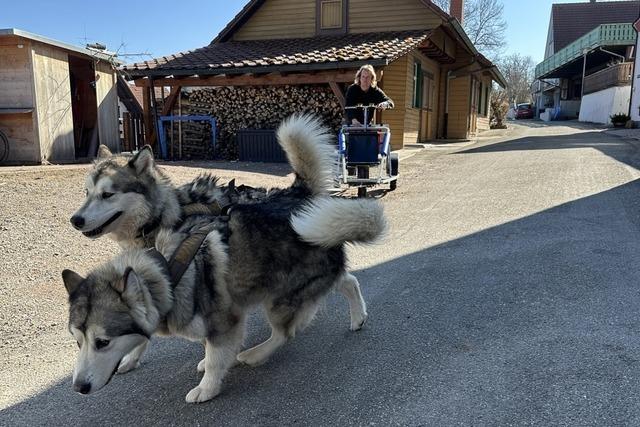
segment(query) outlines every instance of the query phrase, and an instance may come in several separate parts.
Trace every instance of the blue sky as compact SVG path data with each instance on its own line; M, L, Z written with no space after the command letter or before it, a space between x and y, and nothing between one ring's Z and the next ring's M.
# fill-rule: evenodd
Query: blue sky
M17 28L71 44L80 45L97 41L106 44L109 49L118 50L123 53L148 53L155 57L166 55L207 45L243 7L245 0L220 0L198 1L193 0L144 2L115 0L101 3L83 0L24 0L3 2L0 18L0 28ZM543 59L550 12L552 3L568 3L574 0L503 0L506 21L508 25L507 36L508 46L507 53L515 52L532 57L536 63ZM126 62L137 62L141 57L121 58Z

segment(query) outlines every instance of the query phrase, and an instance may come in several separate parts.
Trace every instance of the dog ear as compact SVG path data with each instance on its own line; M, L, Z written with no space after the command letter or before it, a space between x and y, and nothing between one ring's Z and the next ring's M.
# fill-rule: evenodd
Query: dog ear
M140 288L139 278L135 272L132 267L127 267L124 273L122 278L116 282L111 285L115 290L121 294L123 294L126 292L130 294L133 292L134 294L137 293Z
M130 309L129 313L138 324L146 331L150 333L156 328L160 317L157 310L154 306L147 290L143 287L142 280L130 266L125 271L121 280L113 284L114 289L120 293L123 301Z
M154 158L152 149L149 145L145 145L128 163L129 166L135 170L137 174L141 174L151 168L154 164Z
M109 157L113 155L111 151L106 145L102 144L99 147L97 155L97 158L102 159Z
M78 286L85 279L75 272L66 268L62 273L63 282L68 293L70 295L76 290Z

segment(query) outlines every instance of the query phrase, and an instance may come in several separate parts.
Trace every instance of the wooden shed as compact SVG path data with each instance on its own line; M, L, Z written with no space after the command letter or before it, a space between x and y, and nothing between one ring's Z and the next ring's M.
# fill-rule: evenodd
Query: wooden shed
M118 117L118 108L116 64L112 56L99 50L81 48L16 29L0 29L0 130L9 140L9 156L2 164L32 164L52 162L71 162L94 157L100 142L115 150L119 150Z

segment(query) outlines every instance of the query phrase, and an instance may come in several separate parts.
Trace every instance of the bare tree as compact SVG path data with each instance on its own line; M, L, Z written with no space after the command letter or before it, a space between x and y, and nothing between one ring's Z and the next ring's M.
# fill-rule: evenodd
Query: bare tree
M533 60L530 56L523 56L517 53L513 53L500 59L498 63L499 68L504 76L507 83L506 98L510 105L527 102L531 102L531 94L530 87L535 78L535 64Z
M497 59L506 45L505 33L507 28L507 24L504 18L504 6L500 0L466 0L464 7L464 12L463 27L470 39L479 51L491 59ZM430 0L435 4L445 11L449 11L450 0Z

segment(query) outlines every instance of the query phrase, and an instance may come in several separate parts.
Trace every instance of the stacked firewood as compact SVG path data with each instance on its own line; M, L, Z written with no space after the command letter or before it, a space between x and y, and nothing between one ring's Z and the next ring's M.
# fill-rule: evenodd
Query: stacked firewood
M283 119L294 113L301 112L312 112L321 117L325 124L337 133L342 122L343 114L340 104L330 88L324 85L300 85L298 86L273 86L221 87L197 89L189 92L183 90L181 102L183 115L210 115L217 119L217 144L215 154L210 147L211 136L209 123L189 122L182 122L182 158L215 158L237 159L236 132L242 129L275 129ZM174 124L174 146L178 140L177 127Z

